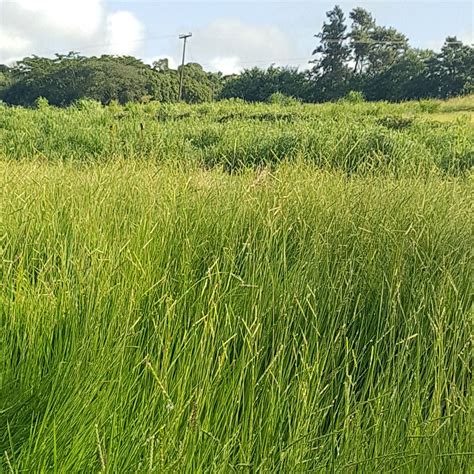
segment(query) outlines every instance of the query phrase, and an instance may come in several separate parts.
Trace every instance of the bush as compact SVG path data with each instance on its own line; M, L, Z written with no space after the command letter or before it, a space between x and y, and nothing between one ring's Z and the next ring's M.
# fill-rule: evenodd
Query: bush
M103 107L100 101L95 100L91 99L79 99L74 103L74 107L80 110L94 112L102 109Z
M268 97L267 102L272 104L276 104L284 106L298 105L302 102L296 98L289 96L286 95L280 92L275 92Z
M347 95L342 99L342 101L356 104L365 102L365 98L364 94L360 91L349 91Z
M49 107L49 100L43 97L38 97L35 101L35 108L42 110Z

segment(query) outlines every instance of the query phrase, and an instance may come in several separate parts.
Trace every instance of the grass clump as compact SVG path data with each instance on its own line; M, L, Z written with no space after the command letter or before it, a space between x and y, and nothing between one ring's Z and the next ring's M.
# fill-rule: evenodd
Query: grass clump
M288 96L280 92L275 92L268 97L267 102L271 104L275 104L283 106L293 106L301 104L300 100L294 97L290 96Z

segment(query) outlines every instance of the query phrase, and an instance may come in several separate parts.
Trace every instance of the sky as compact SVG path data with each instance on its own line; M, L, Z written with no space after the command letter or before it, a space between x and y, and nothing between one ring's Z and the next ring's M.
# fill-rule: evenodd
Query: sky
M168 58L171 66L175 67L181 60L182 41L178 39L178 34L192 32L193 36L188 41L186 62L198 62L208 70L219 70L226 74L234 73L253 66L266 67L272 64L305 68L317 43L313 35L320 31L326 12L337 3L342 7L347 17L352 7L361 6L370 11L380 25L392 26L408 36L411 46L439 50L447 35L455 35L466 43L474 44L474 5L472 1L385 0L359 1L284 1L258 0L222 1L100 0L0 0L0 62L9 64L28 55L51 56L55 53L79 52L85 55L112 54L134 55L149 63L160 58Z

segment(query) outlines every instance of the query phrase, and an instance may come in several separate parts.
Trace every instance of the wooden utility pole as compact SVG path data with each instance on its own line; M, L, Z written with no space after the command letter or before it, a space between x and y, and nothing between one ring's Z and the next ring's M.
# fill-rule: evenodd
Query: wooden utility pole
M187 38L191 37L193 33L189 33L187 34L183 34L179 35L179 39L183 39L183 46L182 61L180 75L179 92L178 99L179 103L182 99L183 84L184 76L184 70L185 58L186 46Z

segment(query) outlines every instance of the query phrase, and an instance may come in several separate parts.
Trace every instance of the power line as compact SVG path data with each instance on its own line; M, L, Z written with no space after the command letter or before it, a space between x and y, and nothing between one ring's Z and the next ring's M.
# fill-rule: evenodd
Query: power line
M383 44L407 44L408 46L408 41L402 40L395 41L383 40L373 40L370 39L366 40L351 40L350 43L353 44L370 44L374 45ZM330 38L320 42L323 43L338 43L345 40L334 38ZM455 41L444 41L443 44L465 44L460 39Z
M264 59L246 60L244 61L238 60L238 65L253 64L259 64L281 62L292 61L299 62L304 61L308 61L308 57L294 57L292 58L272 58ZM199 62L200 65L214 67L216 63L210 62ZM235 58L238 59L240 58Z
M391 40L380 40L366 39L364 40L352 40L349 44L363 44L375 46L380 45L389 45L408 44L408 42L403 40L389 41ZM241 64L256 64L276 62L287 61L306 61L309 57L294 57L292 58L274 58L238 61ZM106 42L102 43L90 44L74 48L68 48L69 50L80 52L93 49L107 47L122 44L121 42ZM128 43L144 43L150 40L165 39L175 38L175 34L168 34L164 35L150 35L134 40L128 41ZM33 53L37 56L56 54L58 51L48 50ZM319 43L338 43L347 39L329 38ZM460 45L464 44L462 40L453 40L451 41L444 41L443 44L447 44ZM186 39L192 34L178 36L180 39L184 39L183 48L183 59L186 46ZM227 37L213 37L216 41L229 39ZM210 66L215 66L210 62L200 62L200 64ZM472 47L474 44L465 43Z
M362 44L375 45L394 44L392 45L401 44L407 44L409 41L401 40L375 40L370 38L363 40L350 40L350 44ZM72 50L80 52L86 50L117 45L123 42L103 42L105 43L88 44L83 46L71 48ZM128 43L144 43L150 40L165 39L174 38L176 34L168 34L164 35L149 35L133 40L128 41ZM327 38L319 43L338 43L347 39L333 38ZM34 54L39 55L44 55L57 53L57 51L49 50L44 50ZM463 41L459 40L453 41L444 41L443 44L463 44ZM229 37L213 37L216 41L229 39Z
M80 52L93 49L112 46L116 45L123 44L123 42L105 42L107 43L88 44L84 46L71 48L65 48L71 51L75 51ZM150 40L163 39L175 38L175 34L168 34L166 35L155 35L143 37L142 38L128 41L128 43L144 43ZM32 54L37 56L55 54L59 52L56 50L44 50Z

